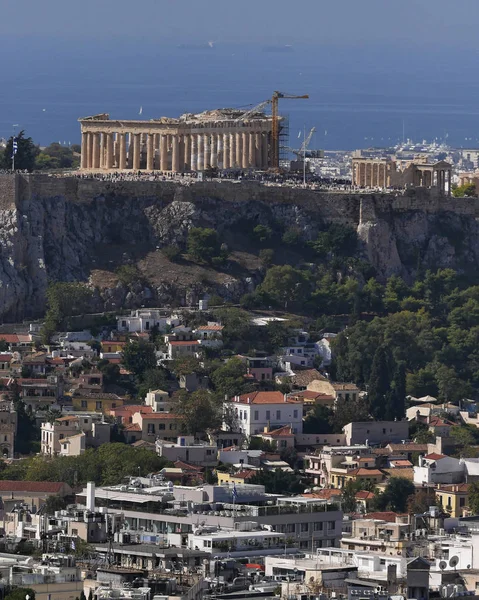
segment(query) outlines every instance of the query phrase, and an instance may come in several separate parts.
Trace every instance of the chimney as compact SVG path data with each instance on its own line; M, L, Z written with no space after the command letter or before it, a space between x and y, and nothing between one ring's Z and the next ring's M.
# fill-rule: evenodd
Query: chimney
M95 483L93 482L88 482L87 484L86 501L86 509L92 512L95 512Z

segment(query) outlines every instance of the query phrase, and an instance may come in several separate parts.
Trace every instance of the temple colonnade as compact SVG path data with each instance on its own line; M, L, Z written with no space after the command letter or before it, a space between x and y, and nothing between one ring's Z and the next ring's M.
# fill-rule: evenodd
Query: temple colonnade
M268 169L270 160L270 120L260 120L247 123L209 123L196 127L173 126L159 122L123 121L111 121L107 119L90 118L82 120L81 170L156 170L177 172L202 171L209 167L221 169L238 168Z

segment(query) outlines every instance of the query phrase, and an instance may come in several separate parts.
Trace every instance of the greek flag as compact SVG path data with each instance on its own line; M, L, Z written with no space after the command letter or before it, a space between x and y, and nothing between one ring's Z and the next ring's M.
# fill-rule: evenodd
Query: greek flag
M17 138L13 138L13 156L15 156L17 152L18 148Z
M76 545L74 540L72 540L71 543L71 548L74 552L76 549Z
M233 483L233 487L232 496L234 501L236 501L238 497L237 488L236 490L236 485L237 484Z

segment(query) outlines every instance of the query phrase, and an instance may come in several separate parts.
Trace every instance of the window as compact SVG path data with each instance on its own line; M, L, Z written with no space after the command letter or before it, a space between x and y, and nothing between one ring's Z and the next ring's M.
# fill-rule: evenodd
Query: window
M165 430L165 425L164 423L160 423L158 427L159 430Z
M278 410L276 412L276 419L279 420L281 419L281 412L282 411Z
M335 528L335 521L328 521L328 530L334 530Z
M96 410L102 410L102 401L96 401Z
M459 499L459 505L460 507L464 507L465 505L465 498L463 497Z
M300 524L301 526L300 530L302 533L310 531L309 530L309 523L302 523Z
M61 440L65 437L64 434L60 434L59 437L60 441Z
M323 531L323 522L317 522L315 523L314 524L314 531Z
M257 421L259 420L259 411L255 410L257 411L254 411L254 420Z
M76 529L72 529L72 536L77 536L78 534L78 530Z
M65 450L66 452L68 445L67 444L63 444L63 450Z
M293 418L295 418L295 420L298 416L298 410L294 410L293 413Z
M266 410L266 420L270 420L271 416L270 415L270 410Z
M150 434L154 434L155 432L155 425L151 423L149 423L147 427L147 433Z
M385 434L386 434L386 430L387 429L383 428L382 433Z
M84 424L88 424L88 419L84 419Z
M116 408L116 403L112 403L111 408L114 409Z
M127 324L126 320L123 320L122 323L122 327L125 328L126 328Z

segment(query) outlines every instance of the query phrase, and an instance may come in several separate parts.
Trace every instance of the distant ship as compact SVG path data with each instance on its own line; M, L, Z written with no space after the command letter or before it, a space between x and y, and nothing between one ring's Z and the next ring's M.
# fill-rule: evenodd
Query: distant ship
M194 50L202 49L200 50L207 49L211 49L215 48L215 42L211 41L209 41L205 43L183 43L178 45L177 47L181 49L196 49Z
M293 52L294 50L293 46L291 45L273 45L269 46L264 46L262 49L263 52L274 53L280 53Z

